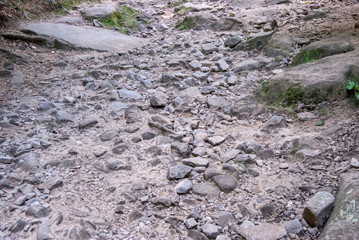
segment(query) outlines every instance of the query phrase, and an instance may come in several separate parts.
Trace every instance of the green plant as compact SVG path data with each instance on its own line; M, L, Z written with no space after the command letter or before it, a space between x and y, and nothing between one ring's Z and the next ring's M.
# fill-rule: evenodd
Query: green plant
M125 33L128 32L128 29L134 29L136 26L136 21L138 14L139 16L139 11L136 10L128 6L125 5L121 7L120 11L116 11L112 13L108 16L100 19L99 21L105 26L110 27L115 27L119 28L121 33Z
M316 122L316 126L323 126L325 122L323 121L325 120L320 120Z
M347 78L347 83L346 88L351 96L352 94L354 98L354 99L358 104L359 102L359 73L356 73L353 69L349 74Z

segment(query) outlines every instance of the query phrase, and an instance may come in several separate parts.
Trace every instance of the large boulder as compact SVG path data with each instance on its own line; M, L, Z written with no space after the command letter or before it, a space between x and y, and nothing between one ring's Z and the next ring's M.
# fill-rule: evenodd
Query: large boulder
M271 57L273 57L278 60L282 60L283 58L288 57L292 49L293 40L291 36L286 35L278 34L277 35L273 35L265 47L264 51L265 51L266 56Z
M346 38L333 38L329 39L325 39L320 41L313 42L307 46L302 49L294 58L292 64L294 66L305 63L308 63L329 56L349 52L355 49L354 45Z
M117 8L116 4L112 3L106 3L102 4L96 4L91 7L87 8L80 12L87 18L103 18L107 16L116 11L117 11L118 8Z
M273 105L285 107L290 106L295 106L300 102L306 104L319 103L325 101L331 101L337 99L343 99L346 95L346 89L347 81L349 76L359 76L359 51L354 51L348 53L331 56L321 59L315 62L310 63L297 66L290 69L281 74L279 74L269 80L264 84L260 88L257 92L257 96L260 100L269 105Z
M339 185L339 189L337 194L335 203L335 207L323 231L318 239L321 240L335 240L340 239L353 240L358 239L359 233L359 172L354 172L352 173L342 174L340 180Z

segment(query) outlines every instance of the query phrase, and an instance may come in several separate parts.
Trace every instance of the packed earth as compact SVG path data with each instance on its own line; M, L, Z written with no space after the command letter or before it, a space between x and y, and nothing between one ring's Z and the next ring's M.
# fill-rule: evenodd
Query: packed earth
M359 239L359 2L331 0L247 0L188 1L127 0L123 1L82 2L53 17L20 20L16 26L1 28L0 44L0 239L77 239L119 239L268 240L312 239L335 240ZM117 21L124 14L135 19L120 26Z

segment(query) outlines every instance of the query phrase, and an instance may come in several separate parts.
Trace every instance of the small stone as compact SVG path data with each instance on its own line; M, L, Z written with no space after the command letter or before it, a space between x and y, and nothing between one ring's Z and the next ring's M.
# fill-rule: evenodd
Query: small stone
M304 148L306 149L302 149L298 151L297 150L296 156L301 159L313 158L317 157L320 153L320 151L316 150L308 149Z
M202 226L202 230L205 235L209 238L215 238L221 233L222 229L221 227L214 224L205 224Z
M174 143L172 143L171 146L172 149L176 150L181 157L186 157L190 154L191 150L190 145L186 143L176 142Z
M332 193L322 191L315 194L308 202L303 212L303 217L310 226L320 228L324 226L324 224L329 217L331 211L334 206L335 197L331 194Z
M205 158L199 157L194 157L196 158L191 158L183 159L182 162L183 164L193 167L208 167L209 163L209 160Z
M66 112L62 111L57 111L55 116L57 121L60 122L72 122L74 117L70 114Z
M232 36L234 37L230 37L225 40L224 45L226 47L234 48L232 47L234 47L242 41L242 38L238 36Z
M136 210L134 210L129 214L128 218L129 222L132 222L137 220L143 217L143 214Z
M287 233L285 228L282 224L272 223L274 224L268 223L261 223L258 225L254 225L254 224L250 222L247 224L243 223L243 224L239 226L236 230L239 234L247 240L275 240L280 239L285 236L287 235Z
M283 224L285 227L288 234L293 233L293 234L302 235L304 233L302 225L299 219L295 218L297 219L295 219L288 221L284 221Z
M141 135L143 139L144 140L148 140L153 139L156 135L154 133L150 132L146 132Z
M181 179L187 177L191 172L193 168L188 166L182 165L177 165L169 168L168 174L167 176L169 180Z
M267 218L273 216L275 212L275 206L271 203L266 203L262 205L259 209L264 217Z
M232 213L228 212L221 212L221 213L215 216L216 220L215 222L220 226L224 228L224 227L228 226L228 223L231 222L233 223L237 221L236 220L233 216Z
M24 204L27 198L25 197L27 196L21 196L17 198L14 203L15 205L20 206Z
M50 190L56 189L55 188L63 186L63 179L60 177L53 177L51 178L47 180L46 180L37 187L41 190L47 189Z
M19 220L13 225L9 228L9 231L13 233L16 233L24 229L24 228L27 224L27 222L21 219Z
M37 240L46 240L55 239L54 235L52 233L50 226L46 224L41 224L38 226L37 233Z
M189 229L195 228L197 226L197 222L194 218L190 218L186 220L185 223L186 227Z
M80 121L78 125L79 129L83 129L87 127L93 126L98 123L97 117L93 116L89 116L91 117L88 117Z
M318 118L311 112L302 112L297 114L299 120L304 121L308 121Z
M13 162L13 158L9 156L0 156L0 163L7 164L11 164Z
M121 89L117 91L119 92L118 93L121 98L133 99L138 100L136 99L141 99L142 97L142 95L136 91L133 91L125 89Z
M232 149L222 154L221 155L222 162L227 162L235 158L240 152L240 150L236 149Z
M187 179L186 179L182 181L177 184L175 188L176 193L181 194L185 194L189 192L192 188L192 186L193 186L191 181Z
M202 233L196 230L192 229L188 231L188 234L187 234L190 239L197 240L208 240L208 238Z
M287 163L280 163L279 168L282 169L288 169L289 168L289 164Z
M281 127L285 127L287 126L285 118L281 116L277 116L275 115L273 116L266 122L265 127L270 127L275 128L279 127L283 128Z
M167 95L161 92L156 92L155 94L151 96L150 101L151 106L157 108L165 107L167 104Z
M203 196L212 197L219 197L219 192L218 188L211 183L209 182L204 182L197 184L193 185L192 189L193 193Z
M225 141L225 137L219 136L213 136L208 138L208 142L212 145L215 146L219 145Z
M210 44L204 44L200 47L202 48L202 52L207 55L208 54L210 54L216 51L218 51L218 47L214 46L216 45Z
M218 186L220 190L227 193L234 190L235 189L237 185L237 181L234 176L229 174L224 174L226 175L218 175L213 178L215 182Z
M218 61L217 62L216 64L219 69L219 70L223 72L228 70L229 68L230 67L224 59L222 59Z
M351 168L359 168L359 160L355 158L351 158L350 165Z

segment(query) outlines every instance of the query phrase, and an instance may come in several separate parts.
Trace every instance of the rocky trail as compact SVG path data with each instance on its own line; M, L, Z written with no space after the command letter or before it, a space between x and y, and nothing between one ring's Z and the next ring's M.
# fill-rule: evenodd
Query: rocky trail
M353 91L345 90L349 81L359 84L359 3L355 1L291 1L287 0L223 1L145 1L103 2L99 4L85 3L70 10L67 15L44 21L23 22L15 29L6 29L0 34L0 240L17 239L168 239L221 240L358 239L359 189L359 126L357 105L353 103ZM125 35L111 29L103 28L97 18L111 14L123 5L139 10L135 27Z

